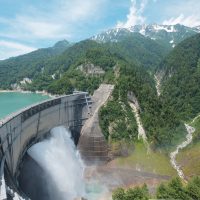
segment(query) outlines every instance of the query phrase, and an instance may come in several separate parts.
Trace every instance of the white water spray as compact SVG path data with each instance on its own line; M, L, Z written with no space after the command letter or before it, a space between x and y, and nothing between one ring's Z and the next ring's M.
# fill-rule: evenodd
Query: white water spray
M73 142L71 138L71 132L64 127L57 127L51 130L51 137L45 140L34 145L28 150L28 154L45 170L54 182L57 188L56 188L65 200L71 200L85 196L85 186L83 176L84 167L79 155Z

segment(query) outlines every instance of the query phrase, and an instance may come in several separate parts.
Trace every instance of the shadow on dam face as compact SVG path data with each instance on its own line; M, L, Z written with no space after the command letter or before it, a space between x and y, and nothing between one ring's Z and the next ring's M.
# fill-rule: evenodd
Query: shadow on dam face
M32 200L56 200L54 199L64 200L60 194L59 195L59 191L56 191L56 187L50 176L38 165L36 161L35 161L26 153L23 160L23 164L21 166L20 173L18 179L20 189L22 190L24 194Z

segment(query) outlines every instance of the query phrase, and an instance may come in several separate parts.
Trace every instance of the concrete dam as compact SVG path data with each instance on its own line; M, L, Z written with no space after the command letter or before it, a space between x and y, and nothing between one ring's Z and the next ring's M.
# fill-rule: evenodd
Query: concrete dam
M101 85L99 90L91 97L85 92L75 92L75 94L58 97L26 108L8 117L1 122L0 127L0 159L1 163L0 174L0 200L11 199L15 200L22 199L29 199L22 191L19 186L18 178L20 171L20 166L27 151L30 147L44 139L54 127L63 126L67 127L70 131L71 135L81 154L86 161L97 160L97 159L106 161L108 158L108 150L107 145L99 126L100 125L94 126L97 122L98 118L98 110L108 98L113 88L112 86ZM102 97L102 90L107 88L107 92L103 96L102 100L98 101L98 97ZM87 120L88 124L85 128L86 122Z

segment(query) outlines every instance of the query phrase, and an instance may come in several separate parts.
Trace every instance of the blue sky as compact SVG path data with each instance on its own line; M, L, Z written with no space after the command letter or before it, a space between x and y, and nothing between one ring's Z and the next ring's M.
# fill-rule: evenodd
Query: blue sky
M137 24L147 24L151 23L166 24L173 24L180 23L189 26L195 26L200 25L200 0L0 0L0 59L4 59L13 56L15 56L29 52L39 48L52 46L56 42L60 40L66 39L70 41L75 42L88 38L107 29L118 27L128 27Z

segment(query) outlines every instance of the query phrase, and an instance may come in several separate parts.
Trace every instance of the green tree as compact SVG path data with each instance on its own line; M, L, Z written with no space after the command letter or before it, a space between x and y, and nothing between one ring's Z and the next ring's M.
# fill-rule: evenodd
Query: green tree
M125 196L125 200L147 200L149 199L149 195L148 190L145 184L142 188L138 187L137 187L133 189L128 189L126 192Z
M112 195L112 199L115 200L125 200L125 192L123 188L119 188L115 190Z
M112 196L113 200L148 200L149 198L149 192L147 187L146 184L142 187L129 188L128 190L124 191L124 189L120 188L114 191Z
M181 178L174 178L167 184L162 184L158 187L156 196L160 199L169 199L186 200L192 200L190 196L188 194L180 179Z
M200 178L198 177L194 177L188 184L186 188L186 190L188 194L192 199L197 200L197 199L199 200L200 198Z

